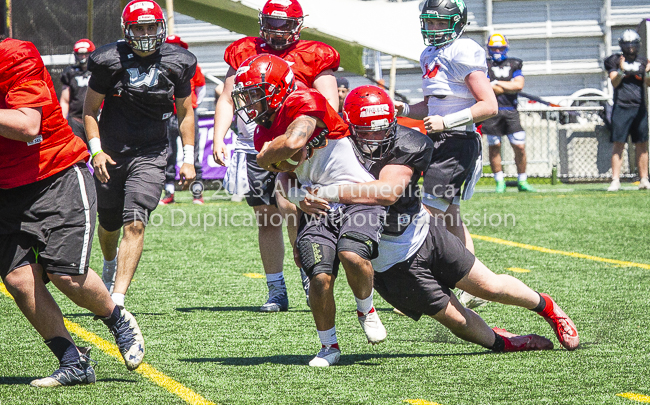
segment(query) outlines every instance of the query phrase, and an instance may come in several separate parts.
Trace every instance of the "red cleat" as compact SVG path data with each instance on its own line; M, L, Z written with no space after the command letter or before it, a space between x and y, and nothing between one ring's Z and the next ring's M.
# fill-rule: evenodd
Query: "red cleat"
M174 203L174 194L173 194L166 192L163 198L159 201L159 205L166 205Z
M575 325L571 320L557 304L553 300L549 295L542 293L540 294L546 302L545 308L540 312L538 312L551 326L554 330L559 341L566 349L571 351L576 349L579 344L579 337Z
M505 344L503 352L535 351L540 350L549 350L553 349L553 344L548 338L533 334L522 336L516 335L500 328L493 328L494 332L501 336L503 339Z

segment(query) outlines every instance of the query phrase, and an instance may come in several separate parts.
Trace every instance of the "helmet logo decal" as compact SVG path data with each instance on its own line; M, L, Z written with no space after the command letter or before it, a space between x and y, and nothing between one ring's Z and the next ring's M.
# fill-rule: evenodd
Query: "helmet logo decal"
M378 105L365 106L361 108L360 117L369 117L382 115L389 114L390 109L387 104L381 104ZM382 120L373 121L373 127L375 122L381 121Z
M83 41L85 42L79 42L75 45L79 48L90 48L91 45L87 42Z
M285 80L286 83L290 83L293 80L294 76L293 71L291 70L289 70L286 75Z
M286 7L288 7L292 5L292 2L289 0L272 0L268 3L273 4L277 4Z
M132 12L135 10L141 9L143 10L154 9L154 5L152 2L146 1L141 1L143 2L138 2L131 5L130 8L130 12Z
M288 17L286 12L277 10L275 10L270 14L273 16L284 17Z
M451 0L459 9L461 13L463 13L465 8L465 4L464 4L463 0Z
M384 119L375 120L371 121L371 128L374 129L379 129L388 127L390 123L389 123L388 119L384 118Z
M236 72L236 76L238 76L247 72L250 70L250 66L240 66Z

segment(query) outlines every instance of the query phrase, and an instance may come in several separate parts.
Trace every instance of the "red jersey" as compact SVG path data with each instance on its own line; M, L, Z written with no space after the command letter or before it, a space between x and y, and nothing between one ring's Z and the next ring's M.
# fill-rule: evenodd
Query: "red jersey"
M205 78L199 66L197 64L195 74L190 81L192 93L191 92L192 101L192 105L195 110L198 106L198 96L196 93L196 88L205 86L206 84ZM197 125L199 124L195 123Z
M327 128L325 129L317 127L310 139L311 140L326 130L325 138L330 139L340 139L350 135L349 127L331 106L323 95L315 89L299 89L292 92L286 99L283 104L277 112L275 119L269 129L258 124L254 138L255 150L260 151L263 145L281 135L285 134L288 127L296 118L305 115L317 118L324 122Z
M30 143L13 140L0 136L0 188L12 188L36 182L62 171L82 160L88 160L89 154L83 141L74 134L63 117L51 78L44 66L40 54L31 42L9 39L0 42L0 109L16 109L24 107L31 108L42 107L41 131L39 137Z
M300 40L286 49L282 50L275 50L267 45L263 39L258 37L245 37L229 45L225 52L224 59L231 68L237 70L243 62L251 56L268 53L279 57L288 62L297 79L308 87L313 89L313 84L316 77L325 70L331 69L335 71L338 69L340 62L340 55L335 49L328 45L320 42L314 41Z

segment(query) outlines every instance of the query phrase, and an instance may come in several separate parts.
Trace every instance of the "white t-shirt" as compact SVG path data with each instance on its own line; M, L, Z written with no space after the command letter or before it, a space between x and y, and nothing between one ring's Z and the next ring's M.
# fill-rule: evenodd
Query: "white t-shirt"
M472 39L466 38L459 38L448 45L438 49L432 45L428 47L421 53L420 62L423 74L422 88L424 96L429 96L428 107L428 114L442 116L460 111L475 104L476 100L465 83L465 78L474 71L481 71L487 74L486 54L482 47Z
M405 231L405 232L398 236L393 236L382 234L378 248L378 257L372 260L373 269L377 272L383 272L389 269L396 264L407 260L417 252L425 241L429 230L429 222L431 218L430 214L422 206L420 211L414 218Z
M245 125L244 121L236 115L236 122L238 131L238 135L236 139L234 150L236 152L243 152L248 153L257 154L257 151L255 150L253 138L257 124L254 122Z

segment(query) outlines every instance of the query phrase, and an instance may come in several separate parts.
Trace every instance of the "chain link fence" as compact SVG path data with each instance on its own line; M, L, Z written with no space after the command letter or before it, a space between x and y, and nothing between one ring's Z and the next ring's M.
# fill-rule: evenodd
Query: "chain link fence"
M610 141L610 132L605 123L605 112L602 106L549 108L529 109L519 111L522 126L526 133L527 172L529 176L547 178L557 177L566 181L590 181L607 180L611 178L611 158L613 145ZM506 137L502 138L501 148L503 169L506 176L517 176L513 151ZM627 144L622 156L623 164L620 177L629 178L635 177L634 160L627 156L634 156L633 144ZM484 166L489 166L489 156L487 139L483 136L483 156ZM490 173L485 173L486 178L493 175Z

